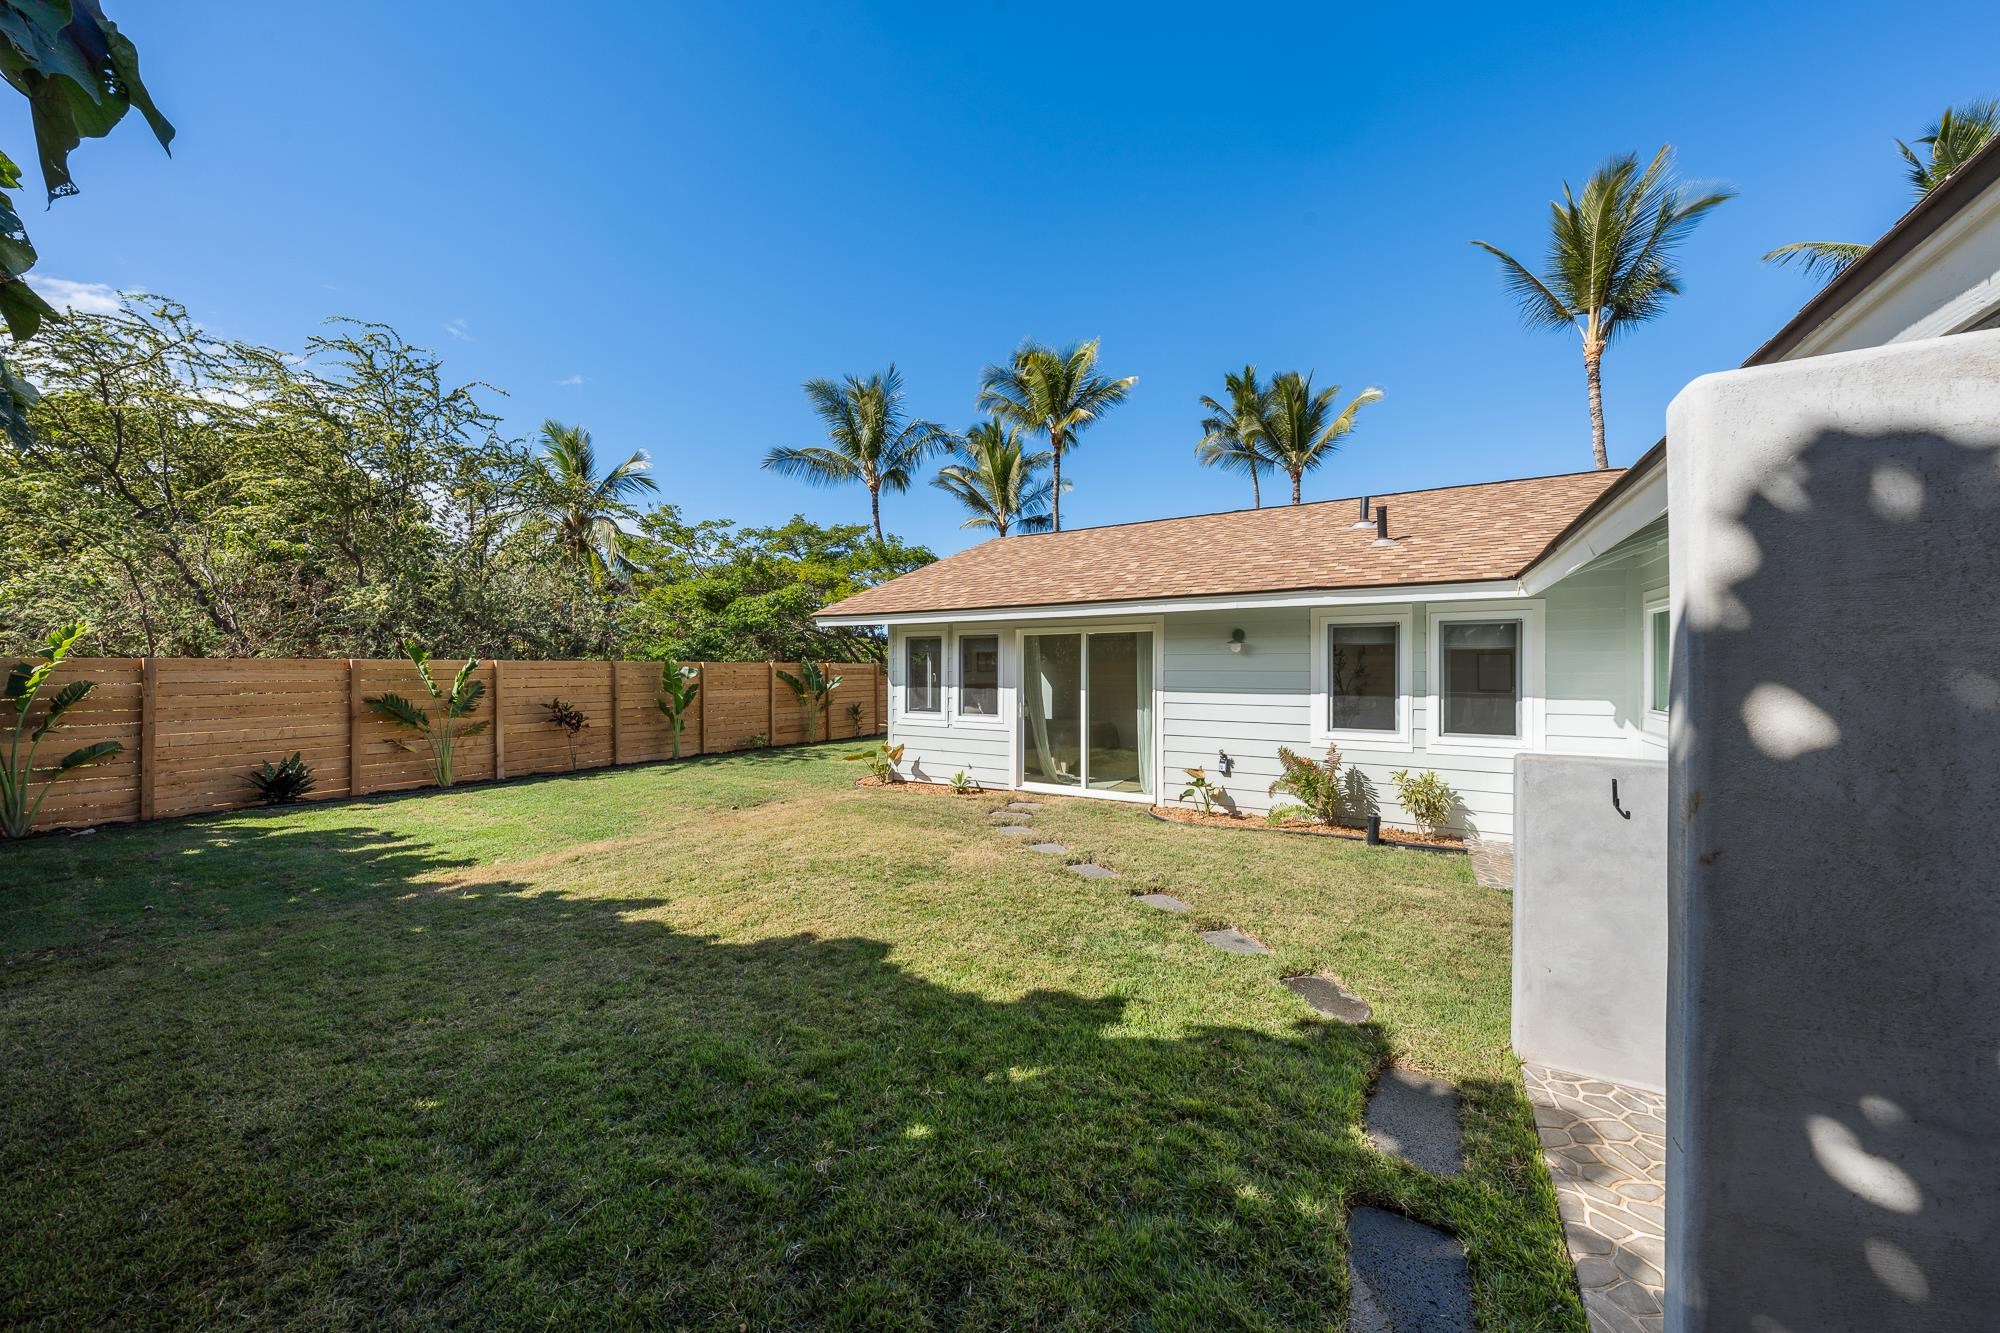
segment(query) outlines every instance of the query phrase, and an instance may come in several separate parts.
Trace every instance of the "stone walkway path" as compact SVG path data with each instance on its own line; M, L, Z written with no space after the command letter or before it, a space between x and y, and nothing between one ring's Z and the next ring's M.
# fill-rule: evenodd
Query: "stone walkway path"
M1664 1328L1665 1099L1659 1094L1530 1064L1523 1066L1524 1081L1555 1188L1564 1229L1593 1333L1659 1333Z
M1362 1333L1473 1333L1470 1275L1462 1244L1451 1234L1399 1214L1375 1207L1356 1207L1347 1216L1351 1287L1348 1327ZM1441 1176L1456 1175L1463 1166L1457 1090L1449 1084L1413 1072L1391 1068L1383 1071L1367 1103L1366 1129L1377 1150L1403 1159L1417 1169ZM1325 976L1306 975L1285 978L1281 982L1325 1017L1353 1025L1370 1021L1372 1007ZM997 833L1018 838L1030 851L1064 855L1070 848L1054 841L1038 841L1032 818L1042 803L1018 800L990 813ZM1241 928L1232 926L1198 932L1203 942L1232 955L1269 955L1273 951ZM1158 891L1132 895L1142 904L1170 913L1189 914L1190 904L1170 894ZM1086 879L1116 878L1115 870L1088 861L1068 864L1065 869Z

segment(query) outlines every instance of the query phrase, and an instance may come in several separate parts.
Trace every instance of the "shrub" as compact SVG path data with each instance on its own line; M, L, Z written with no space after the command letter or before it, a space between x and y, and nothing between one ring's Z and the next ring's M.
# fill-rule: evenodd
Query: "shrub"
M1208 779L1204 766L1184 768L1184 772L1189 778L1188 786L1182 791L1177 799L1183 802L1193 799L1198 801L1204 815L1211 814L1217 788Z
M258 792L260 803L268 806L299 802L314 789L316 782L310 765L304 762L299 751L275 765L267 760L248 775L247 782Z
M575 741L580 732L589 726L587 714L571 702L555 697L545 705L548 714L547 721L563 730L572 771L576 769Z
M656 706L671 724L671 757L676 760L681 759L681 740L687 714L700 692L700 671L696 668L683 666L671 660L662 662L662 693L656 697Z
M1405 770L1398 770L1391 775L1399 801L1425 835L1433 835L1442 827L1449 823L1458 804L1458 796L1454 788L1434 771L1426 771L1414 778Z
M956 794L968 794L978 789L979 785L976 780L963 770L959 770L952 775L948 782L951 790Z
M854 730L858 734L863 720L864 710L863 704L859 702L854 702L847 705L846 712Z
M1296 802L1275 807L1268 817L1271 822L1279 823L1292 818L1301 817L1330 826L1337 822L1341 801L1340 757L1336 746L1329 746L1323 763L1298 755L1287 747L1280 746L1277 754L1284 773L1267 789L1272 796L1283 793L1294 798Z
M58 762L35 799L29 800L29 786L41 740L58 727L67 712L91 692L94 683L83 680L70 681L54 693L39 724L30 731L28 724L44 683L88 630L87 624L81 622L52 631L47 637L47 660L38 666L18 662L8 671L0 701L12 706L16 713L5 763L0 765L0 831L10 838L25 837L55 781L76 770L123 752L119 741L102 741L73 750Z
M904 745L888 746L886 742L843 757L847 760L864 762L871 776L886 784L901 782L902 778L898 768L905 750Z
M466 660L447 692L439 689L430 671L427 651L407 648L408 655L438 711L434 719L430 711L401 696L387 693L363 700L370 711L401 726L421 733L431 756L435 781L439 787L450 787L454 781L453 761L456 742L484 731L489 724L486 720L461 725L461 720L474 711L484 692L483 682L471 678L479 665L476 658ZM418 748L415 742L397 742L403 749L414 753Z

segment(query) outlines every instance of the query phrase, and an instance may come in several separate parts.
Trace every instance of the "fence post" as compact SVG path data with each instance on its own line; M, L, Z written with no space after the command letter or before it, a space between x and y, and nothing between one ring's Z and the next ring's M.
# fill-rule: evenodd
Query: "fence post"
M776 742L775 724L778 683L776 674L777 668L775 661L767 661L767 727L765 731L766 746L775 746Z
M620 762L619 740L620 690L620 679L619 664L615 659L607 662L610 673L611 738L610 743L611 756L610 761L611 766L617 766Z
M139 820L144 821L154 819L157 766L157 703L158 681L157 659L147 656L142 663L141 687L142 691L139 771Z
M492 727L493 739L494 775L496 780L503 779L507 776L505 749L503 703L504 662L496 658L493 662L493 712Z
M347 659L349 690L349 732L348 745L350 776L349 787L350 796L358 796L367 793L363 776L362 753L363 723L366 709L362 683L362 659Z
M707 677L708 661L697 662L699 691L695 700L697 705L695 754L704 755L708 753L708 734L706 726L706 711L708 702L709 684Z

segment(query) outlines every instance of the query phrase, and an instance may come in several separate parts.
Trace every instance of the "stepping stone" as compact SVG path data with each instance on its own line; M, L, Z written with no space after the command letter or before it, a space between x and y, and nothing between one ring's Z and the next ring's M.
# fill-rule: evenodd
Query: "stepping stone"
M1031 822L1032 816L1022 813L1015 813L1004 811L995 811L991 816L993 821L1000 824L1013 825L1025 825Z
M1116 877L1116 872L1097 864L1091 863L1070 864L1067 868L1071 872L1085 878L1099 879Z
M1462 1168L1458 1093L1453 1085L1414 1071L1391 1067L1383 1071L1368 1102L1365 1114L1365 1128L1372 1143L1382 1152L1400 1157L1425 1171L1438 1176L1456 1176Z
M1054 842L1040 842L1028 844L1028 850L1048 854L1060 854L1065 853L1069 850L1065 845Z
M1006 812L1025 813L1032 812L1043 808L1043 803L1031 801L1014 801L1003 808Z
M1039 833L1031 827L1023 825L1000 826L996 831L1002 836L1019 837L1040 837Z
M1350 1024L1366 1023L1372 1016L1372 1008L1366 1001L1346 991L1336 983L1327 978L1314 975L1305 975L1285 979L1282 984L1306 1000L1311 1007L1322 1015Z
M1351 1290L1348 1328L1355 1333L1474 1333L1469 1271L1461 1244L1449 1234L1384 1209L1360 1207L1348 1214Z
M1159 910L1179 914L1187 913L1190 909L1190 905L1169 894L1156 892L1136 895L1136 901Z
M1242 955L1269 954L1271 950L1240 929L1230 927L1223 929L1201 932L1200 937L1209 944L1225 952Z

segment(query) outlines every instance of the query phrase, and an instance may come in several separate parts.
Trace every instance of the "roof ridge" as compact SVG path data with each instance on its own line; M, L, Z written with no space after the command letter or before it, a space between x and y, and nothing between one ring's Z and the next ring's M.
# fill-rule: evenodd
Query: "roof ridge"
M998 542L1014 542L1205 518L1316 508L1329 505L1352 504L1364 497L1358 494L1296 504L1288 503L1127 520L1052 531L1010 533L1004 537L993 537L964 549L968 551ZM1368 494L1369 500L1402 498L1454 490L1467 490L1598 475L1621 476L1628 468L1593 468L1567 472L1497 479L1483 482L1466 482L1421 488Z

